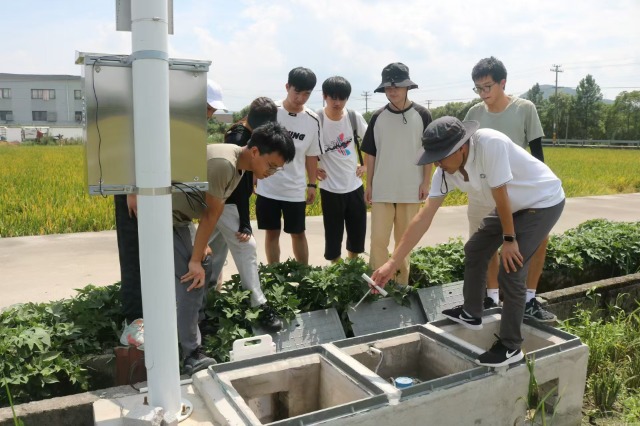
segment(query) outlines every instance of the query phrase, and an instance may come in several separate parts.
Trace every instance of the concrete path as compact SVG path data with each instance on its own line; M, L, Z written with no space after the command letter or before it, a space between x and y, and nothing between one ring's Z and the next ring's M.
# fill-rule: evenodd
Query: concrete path
M0 238L0 309L21 302L42 302L70 297L75 294L74 289L81 288L88 284L101 285L110 285L120 280L116 235L115 230L91 233L64 234L45 236ZM554 233L561 233L589 219L603 218L615 221L640 221L640 193L618 195L585 197L568 199L564 213L553 230ZM436 216L430 230L421 240L420 246L433 245L445 242L452 237L460 236L466 239L468 235L466 213L466 206L442 208ZM325 265L329 263L323 258L324 242L322 217L307 217L307 232L311 265ZM281 239L282 260L293 257L290 238L284 233ZM266 262L264 250L264 232L257 231L256 235L259 250L258 257L261 262ZM230 256L224 272L227 278L238 271ZM368 225L366 248L368 252L370 229Z

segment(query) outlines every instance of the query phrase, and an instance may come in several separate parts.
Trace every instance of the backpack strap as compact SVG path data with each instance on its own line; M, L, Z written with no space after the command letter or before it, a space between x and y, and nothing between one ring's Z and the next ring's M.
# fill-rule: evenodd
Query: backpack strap
M355 111L347 109L348 114L351 125L353 130L354 142L356 146L359 161L360 165L364 166L363 158L358 137L357 130L358 128L357 123L357 119Z

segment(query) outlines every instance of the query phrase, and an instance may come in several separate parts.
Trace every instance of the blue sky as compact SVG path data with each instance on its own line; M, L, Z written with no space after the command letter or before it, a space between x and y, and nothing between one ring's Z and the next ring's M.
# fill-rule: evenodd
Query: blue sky
M553 84L556 76L549 70L553 64L561 64L564 72L559 75L559 86L575 87L587 74L593 75L606 97L612 99L622 90L640 90L640 0L547 0L529 1L521 0L482 2L458 0L410 0L406 1L358 0L272 0L268 1L174 0L174 35L169 37L170 57L213 61L209 75L221 84L228 109L239 110L257 96L284 97L287 72L298 65L310 67L318 77L317 90L325 78L339 74L350 80L353 89L349 107L365 112L364 91L371 93L379 83L381 69L390 62L401 61L409 66L412 80L420 86L409 93L412 100L433 107L455 100L468 101L474 97L470 75L471 68L479 59L494 55L504 62L508 70L507 93L525 93L534 83ZM74 64L75 51L126 54L131 52L131 33L115 31L115 0L20 0L4 4L1 12L2 31L5 35L0 72L43 74L81 74L80 66ZM387 102L383 94L375 94L369 100L368 109L378 109ZM321 93L318 89L307 104L314 109L322 105Z

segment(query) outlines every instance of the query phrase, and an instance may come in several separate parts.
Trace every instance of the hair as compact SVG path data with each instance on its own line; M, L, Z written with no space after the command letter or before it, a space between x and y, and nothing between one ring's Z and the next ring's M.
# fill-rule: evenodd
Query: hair
M313 90L317 82L316 75L310 69L302 67L296 67L291 70L288 75L288 85L293 87L299 91Z
M273 100L267 97L259 97L251 102L246 121L252 130L268 122L277 121L277 107Z
M322 89L323 95L335 99L344 100L348 99L351 93L351 86L348 80L343 77L339 76L328 77L322 84Z
M491 76L494 82L499 82L502 80L507 78L507 71L503 63L495 57L491 56L491 57L482 59L473 67L471 75L474 82L481 78L488 76Z
M268 122L253 130L252 136L246 147L250 148L255 146L261 155L269 154L274 152L280 154L286 163L290 163L294 159L295 153L295 146L288 130L278 122Z

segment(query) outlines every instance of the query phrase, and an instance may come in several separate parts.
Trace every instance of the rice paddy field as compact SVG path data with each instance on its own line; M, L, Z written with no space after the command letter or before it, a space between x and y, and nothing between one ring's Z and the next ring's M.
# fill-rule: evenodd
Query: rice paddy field
M113 197L89 196L86 187L84 167L84 146L34 146L0 145L0 237L8 237L109 230L114 228ZM544 150L546 162L562 180L567 197L640 192L640 150L619 150L549 147ZM458 192L449 196L444 205L466 205L466 195ZM321 215L321 206L318 201L307 209L309 215Z

